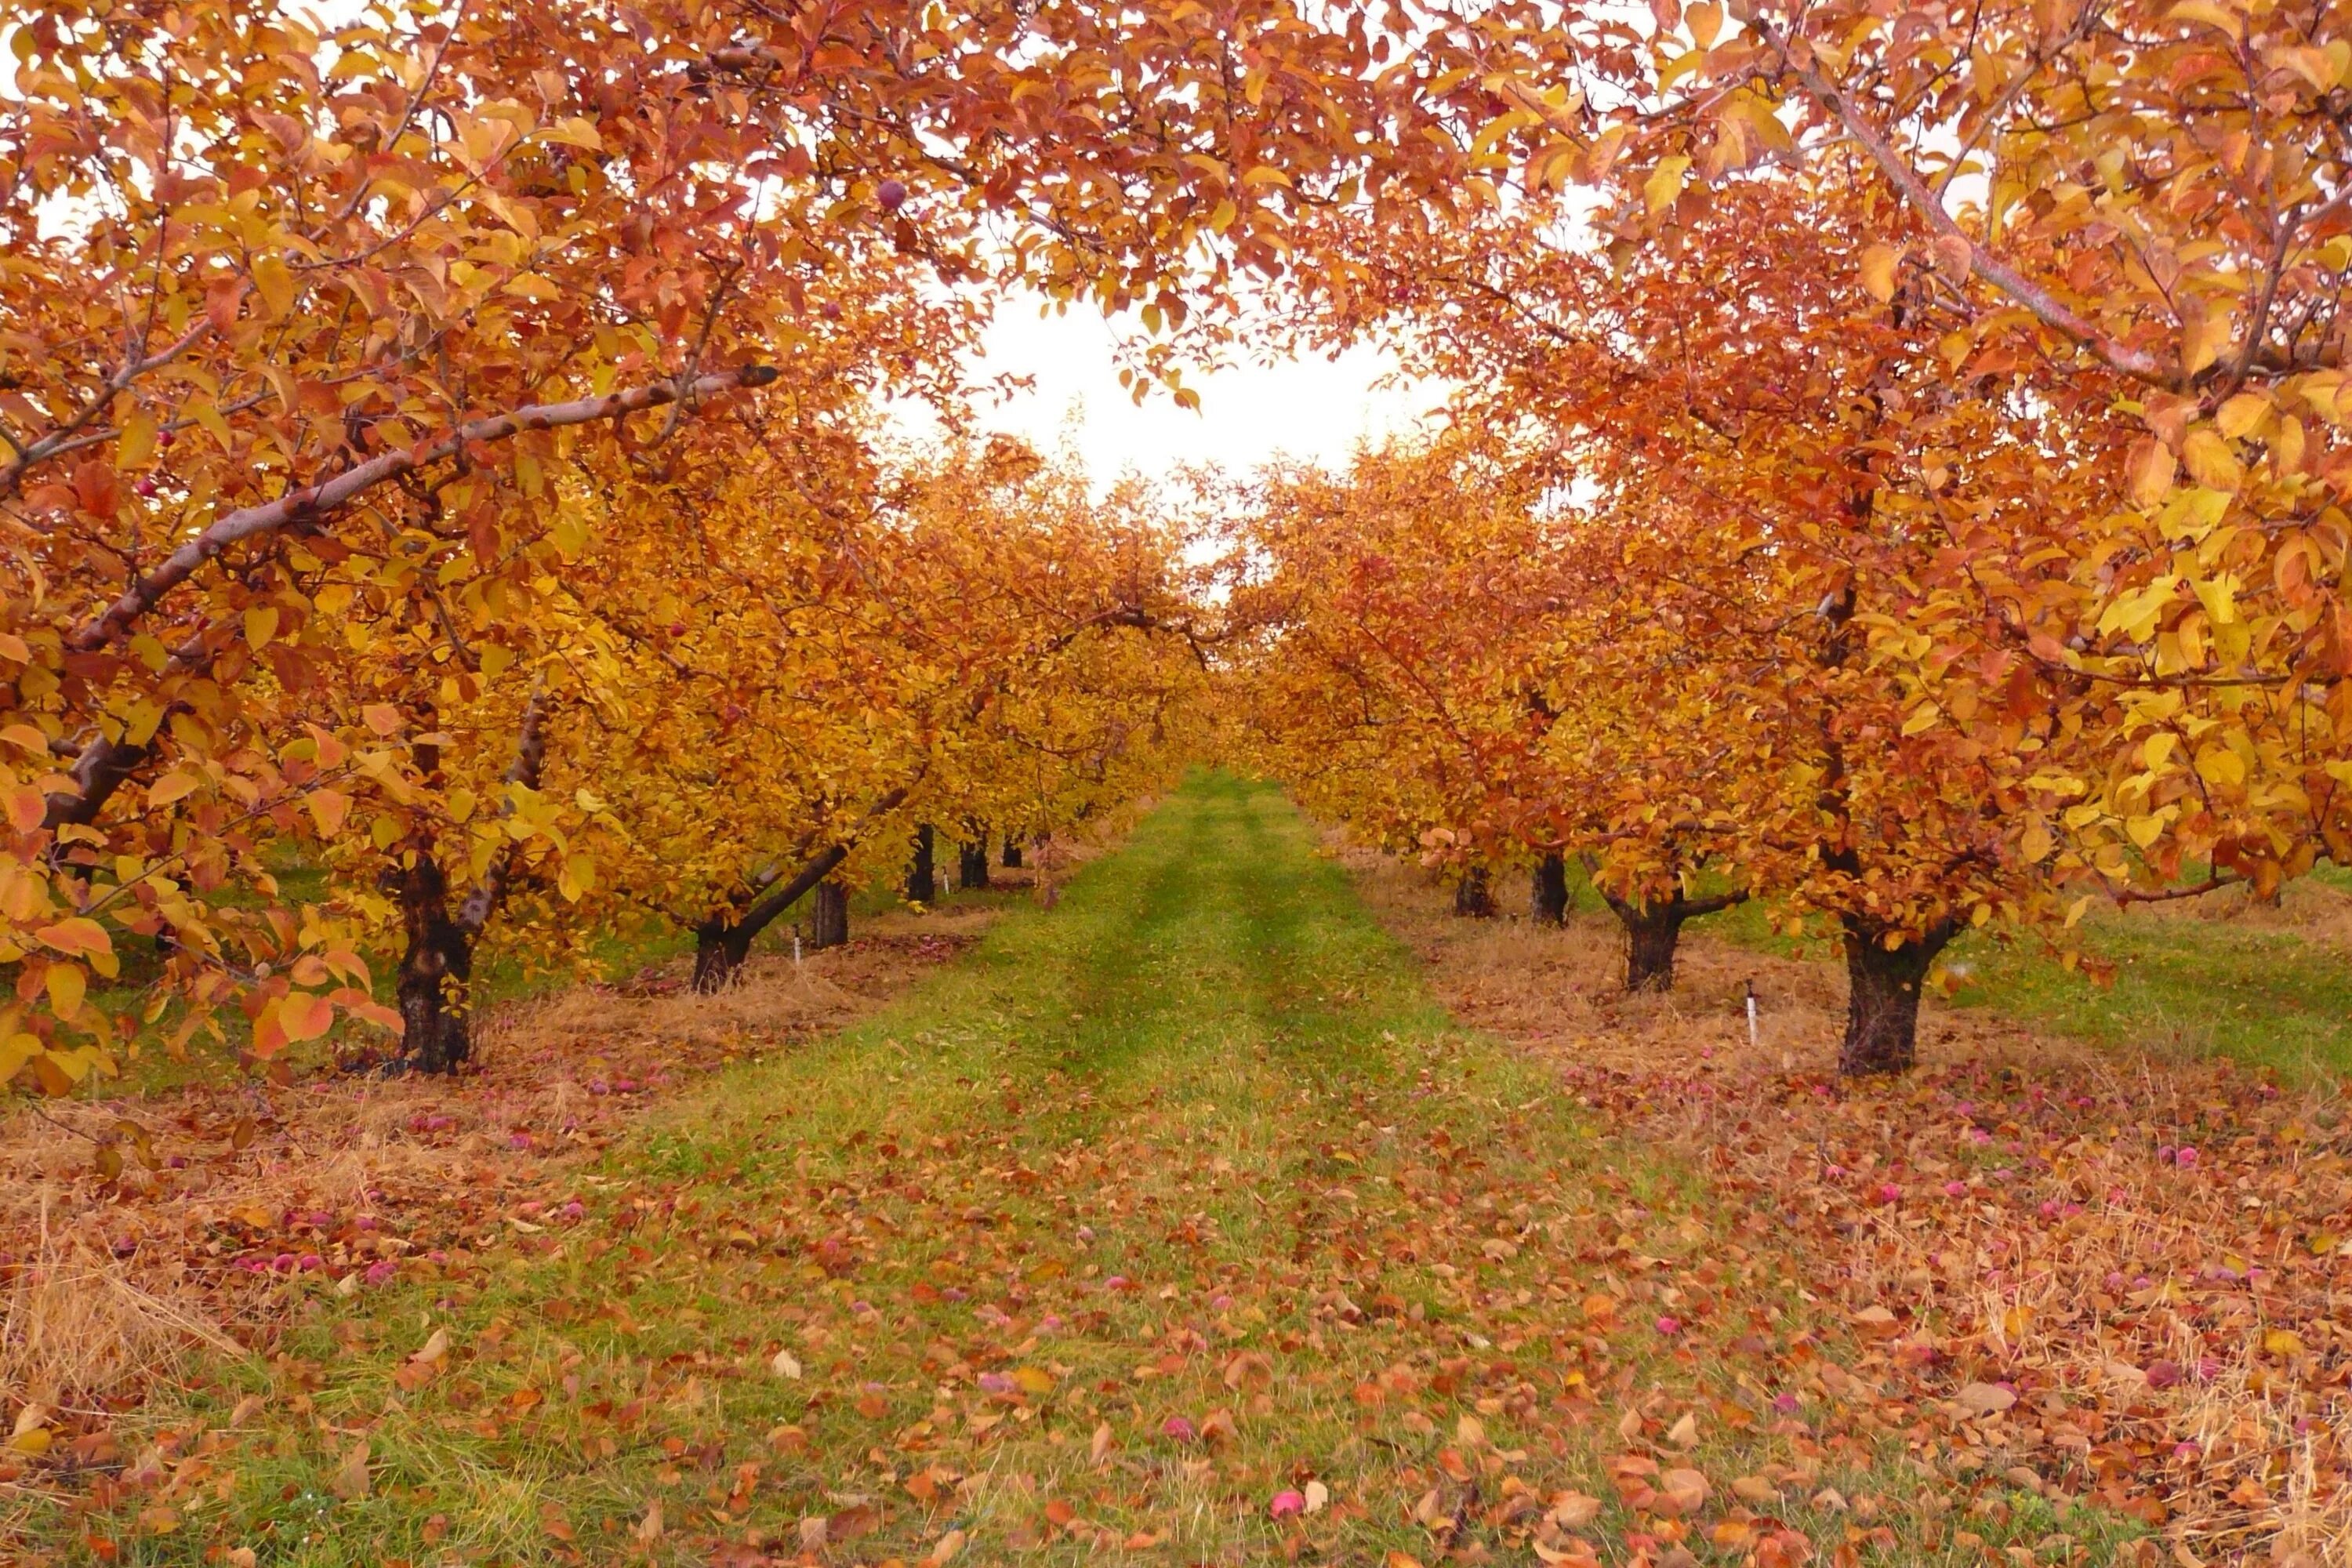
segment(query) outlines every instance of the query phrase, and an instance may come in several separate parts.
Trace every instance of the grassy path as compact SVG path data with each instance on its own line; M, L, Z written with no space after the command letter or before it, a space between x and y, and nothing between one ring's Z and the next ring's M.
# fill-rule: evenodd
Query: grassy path
M585 1215L522 1233L459 1279L318 1300L274 1357L194 1396L160 1462L204 1461L193 1479L74 1526L124 1562L200 1562L249 1547L263 1563L961 1561L1329 1562L1587 1561L1580 1543L1746 1562L1784 1519L1827 1542L1893 1528L1909 1562L1929 1561L1899 1489L1846 1438L1809 1439L1774 1359L1801 1331L1765 1245L1709 1233L1673 1169L1599 1142L1532 1066L1454 1028L1278 794L1206 778L1162 806L1120 852L1087 868L1055 911L1014 910L972 954L847 1037L721 1080L585 1181ZM1829 1484L1888 1499L1862 1521L1807 1506Z

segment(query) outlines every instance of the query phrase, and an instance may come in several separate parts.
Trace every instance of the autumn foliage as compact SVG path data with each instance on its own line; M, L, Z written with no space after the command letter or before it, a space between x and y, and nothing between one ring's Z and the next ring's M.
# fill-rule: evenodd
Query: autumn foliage
M487 931L557 957L620 920L691 930L718 984L764 926L835 878L873 876L921 823L962 844L1034 831L1163 777L1218 675L1259 758L1322 805L1472 879L1581 858L1628 925L1638 984L1666 982L1680 922L1739 899L1840 936L1853 984L1847 1068L1904 1067L1919 990L1944 945L1971 926L2062 931L2090 900L2278 883L2348 847L2343 284L2352 256L2341 125L2352 42L2337 12L2246 4L1462 8L1416 14L1272 5L773 10L674 0L655 6L373 11L331 25L297 7L47 6L8 26L14 85L0 104L0 498L11 540L5 614L5 1068L61 1093L148 1030L180 1050L236 1007L258 1058L357 1017L435 1068L465 1055L464 984ZM1236 500L1228 581L1207 593L1154 503L966 439L971 347L1007 285L1137 318L1129 385L1192 402L1184 370L1264 316L1318 346L1381 335L1456 390L1448 433L1364 458L1350 475L1270 474ZM950 449L909 461L877 442L887 398L932 404ZM326 872L319 897L284 894L294 865Z

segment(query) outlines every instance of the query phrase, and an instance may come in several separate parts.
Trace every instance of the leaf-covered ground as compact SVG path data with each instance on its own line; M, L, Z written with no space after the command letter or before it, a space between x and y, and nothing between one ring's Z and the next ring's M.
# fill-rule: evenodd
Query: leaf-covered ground
M1935 1211L1870 1199L1874 1188L1994 1180L1981 1159L1918 1147L1905 1096L1927 1095L1921 1126L1968 1137L1937 1082L1830 1113L1813 1167L1787 1173L1782 1123L1813 1130L1811 1085L1733 1110L1704 1075L1637 1081L1460 1027L1277 793L1210 778L1175 796L1049 911L1013 910L967 955L845 1034L730 1068L577 1172L568 1201L368 1282L353 1257L271 1286L287 1295L250 1358L199 1358L191 1388L126 1415L70 1489L47 1457L21 1465L31 1553L130 1563L2108 1563L2186 1552L2123 1509L2168 1459L2130 1414L2094 1426L2076 1394L1973 1342L1923 1344L1914 1298L1932 1286L1963 1300L2048 1273L2085 1213L2014 1215L2005 1273L1971 1274L1993 1237L1949 1198L1961 1236L1934 1242ZM2123 1461L2117 1498L2044 1458L2075 1433ZM1914 1232L1932 1273L1923 1285L1880 1251ZM1738 1136L1674 1146L1696 1103ZM2003 1108L1995 1142L2038 1137L2041 1123ZM2336 1344L2305 1332L2299 1367L2335 1365Z
M1837 1352L1808 1384L1809 1416L1823 1429L1878 1433L1931 1468L1970 1518L2040 1498L2085 1498L2159 1534L2172 1561L2352 1561L2352 1449L2345 1440L2352 1394L2352 1136L2336 1085L2322 1078L2289 1084L2226 1062L2168 1061L2042 1037L1974 1007L1931 1005L1922 1021L1923 1068L1899 1081L1843 1085L1832 1073L1843 989L1828 966L1757 953L1692 929L1672 997L1629 998L1616 989L1618 936L1610 916L1591 910L1563 930L1446 919L1421 879L1396 864L1349 855L1367 900L1412 948L1454 1012L1558 1067L1573 1097L1630 1143L1671 1152L1704 1176L1721 1233L1768 1236ZM1742 1000L1751 981L1766 1000L1752 1044Z

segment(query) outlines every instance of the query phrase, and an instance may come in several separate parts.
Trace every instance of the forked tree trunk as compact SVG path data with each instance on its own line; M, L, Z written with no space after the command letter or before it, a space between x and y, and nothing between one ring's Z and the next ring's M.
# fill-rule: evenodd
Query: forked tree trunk
M1685 917L1671 903L1663 906L1624 907L1616 910L1628 936L1625 989L1631 992L1670 992L1674 985L1680 932Z
M1472 867L1466 870L1455 886L1454 912L1457 917L1484 919L1494 917L1496 910L1487 870L1485 867Z
M859 834L856 833L814 853L791 878L775 877L761 883L753 900L734 920L716 919L697 929L698 948L694 986L699 991L717 991L730 982L759 933L811 891L823 886L848 855ZM868 808L859 832L884 819L903 803L909 790L903 785L882 795ZM841 920L842 942L846 940L846 895L844 891Z
M990 869L986 841L984 837L977 841L961 843L959 847L958 888L961 890L987 889L990 885Z
M1003 841L1002 864L1005 868L1021 868L1023 865L1023 852L1020 843L1015 837L1009 836Z
M934 854L934 830L930 824L917 826L914 836L912 855L906 880L905 896L909 902L929 904L936 901L938 890Z
M849 890L844 883L830 878L817 885L814 890L810 920L809 944L814 951L847 944L849 938Z
M696 993L713 994L724 990L733 983L747 960L754 932L744 926L710 921L696 929L696 952L691 984Z
M1558 854L1549 854L1541 859L1533 870L1531 891L1531 917L1538 923L1557 926L1564 923L1570 905L1564 858Z
M1904 934L1849 914L1842 918L1850 985L1846 1027L1839 1058L1840 1075L1852 1077L1907 1071L1916 1064L1917 1016L1925 980L1935 960L1960 929L1955 922L1944 921L1917 935Z
M1668 992L1674 985L1681 930L1686 921L1744 902L1746 892L1737 892L1692 900L1677 891L1669 900L1637 904L1604 892L1603 898L1626 931L1627 944L1625 989L1630 992Z

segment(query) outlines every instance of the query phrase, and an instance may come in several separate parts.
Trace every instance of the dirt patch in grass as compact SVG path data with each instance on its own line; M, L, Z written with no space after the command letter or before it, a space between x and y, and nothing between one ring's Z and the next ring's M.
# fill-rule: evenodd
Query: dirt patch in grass
M1624 997L1614 922L1591 914L1557 931L1517 921L1458 921L1417 868L1340 850L1380 917L1428 963L1434 986L1462 1017L1555 1061L1569 1089L1636 1145L1674 1147L1712 1184L1719 1232L1780 1255L1819 1314L1824 1357L1807 1379L1806 1422L1893 1447L1945 1478L1965 1507L1953 1530L2042 1501L2092 1500L2161 1530L2173 1561L2352 1562L2352 1494L2346 1473L2352 1408L2352 1135L2334 1086L2291 1089L2244 1068L2096 1051L1975 1011L1925 1009L1920 1069L1897 1081L1852 1085L1832 1077L1844 985L1835 967L1731 948L1691 928L1672 995ZM1742 997L1751 977L1763 999L1759 1042L1749 1042Z
M113 1422L196 1347L262 1349L289 1306L326 1281L349 1297L404 1279L463 1276L513 1240L575 1222L583 1168L647 1110L723 1066L806 1043L863 1017L977 939L994 911L977 901L867 921L849 946L793 960L789 954L755 957L739 985L715 997L687 992L684 960L609 984L583 985L496 1008L480 1022L478 1062L456 1080L331 1073L283 1085L256 1079L209 1084L136 1099L16 1104L0 1121L0 1488L24 1490L119 1468ZM107 1179L96 1162L105 1147L122 1156L121 1173Z

